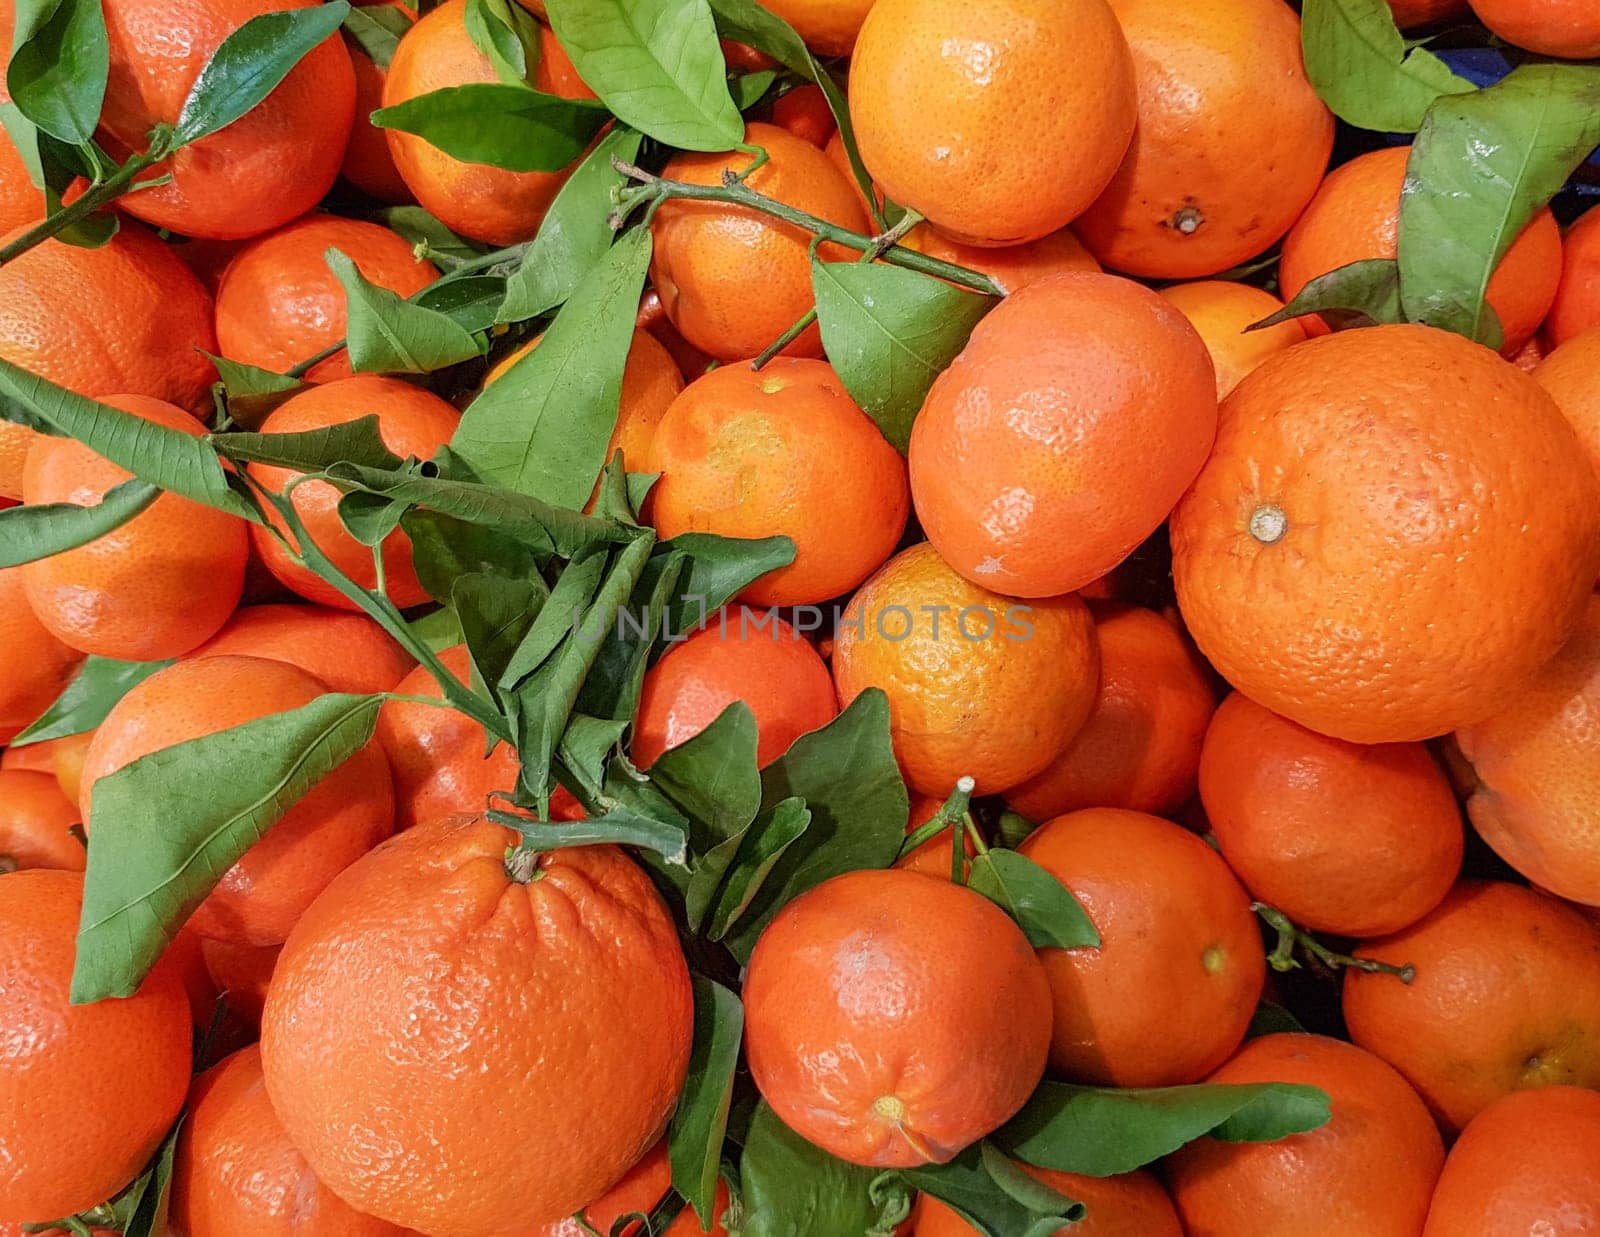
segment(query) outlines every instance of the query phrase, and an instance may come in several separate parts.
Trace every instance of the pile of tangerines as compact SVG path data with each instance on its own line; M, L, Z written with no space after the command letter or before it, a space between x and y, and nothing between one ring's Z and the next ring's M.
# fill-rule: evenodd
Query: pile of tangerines
M0 1233L351 1237L1169 1235L1222 1237L1561 1237L1600 1230L1600 205L1600 4L1593 0L505 0L0 0L0 842Z

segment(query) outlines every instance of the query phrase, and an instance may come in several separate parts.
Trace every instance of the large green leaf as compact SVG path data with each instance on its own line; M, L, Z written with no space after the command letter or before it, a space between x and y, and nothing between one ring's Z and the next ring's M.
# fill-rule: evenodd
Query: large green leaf
M761 812L739 838L737 849L722 881L706 924L706 935L713 940L721 940L748 910L776 866L809 828L811 813L802 798L787 798Z
M674 1188L687 1200L707 1226L712 1224L714 1199L743 1030L744 1011L736 993L698 974L693 979L695 1016L691 1056L686 1084L668 1128L668 1147Z
M109 45L100 0L19 0L14 9L14 42L5 81L13 103L34 125L65 143L81 146L91 140L97 127L109 70Z
M0 569L52 556L95 540L132 519L154 502L161 492L146 482L135 478L111 488L98 503L87 507L66 503L20 505L0 511Z
M387 448L380 436L378 416L374 413L313 430L284 433L241 432L211 435L209 441L219 453L233 461L261 463L302 471L316 471L342 461L377 469L397 469L403 462Z
M394 372L427 373L479 355L479 345L472 335L447 314L411 302L365 279L349 256L332 247L325 254L327 265L339 280L345 292L347 305L346 341L352 369L358 372Z
M704 623L756 578L794 562L795 543L785 535L759 539L726 538L714 534L686 533L661 544L663 549L683 554L687 561L667 619L671 635L680 636Z
M992 900L1014 918L1034 947L1068 949L1100 946L1101 939L1080 903L1055 875L1017 852L994 846L973 860L968 887Z
M909 1190L896 1186L874 1193L873 1186L881 1170L847 1163L824 1152L794 1132L762 1100L752 1116L739 1165L745 1217L744 1237L816 1237L826 1234L890 1237L910 1211Z
M373 124L418 135L454 158L520 172L559 171L578 159L611 115L604 105L591 100L571 100L519 86L500 83L475 83L440 89L373 112Z
M61 694L37 719L11 741L10 746L17 747L93 731L123 696L144 679L173 663L169 660L148 662L123 661L90 656Z
M697 853L738 835L755 817L762 803L762 782L757 760L758 733L755 717L744 701L733 701L701 732L664 752L648 770L651 781L692 821L691 841Z
M499 531L492 525L468 523L435 510L410 509L401 519L412 546L412 558L419 580L432 598L448 603L455 581L463 575L489 572L518 580L533 580L542 558L520 540Z
M1442 95L1472 92L1474 85L1456 75L1437 57L1423 47L1409 47L1397 28L1387 0L1304 0L1302 11L1302 42L1307 74L1321 98L1342 119L1363 129L1416 132L1430 106Z
M1329 326L1336 330L1351 326L1400 323L1405 321L1400 301L1400 269L1396 259L1366 259L1339 267L1308 282L1285 308L1246 328L1250 330L1267 327L1311 313L1320 313Z

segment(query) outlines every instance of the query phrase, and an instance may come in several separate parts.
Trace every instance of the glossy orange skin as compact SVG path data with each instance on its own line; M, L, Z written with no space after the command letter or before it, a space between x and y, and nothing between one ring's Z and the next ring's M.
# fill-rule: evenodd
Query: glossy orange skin
M1563 238L1563 261L1561 278L1554 301L1543 323L1541 336L1548 349L1553 349L1591 328L1600 327L1600 210L1591 209L1567 230Z
M418 136L391 129L385 131L395 166L416 201L456 233L500 247L531 238L571 169L549 172L518 172L457 160ZM464 22L466 0L448 0L424 15L400 41L389 68L383 92L383 106L390 107L435 90L475 83L499 82L490 60L473 44ZM540 59L532 85L538 90L568 98L594 98L547 27L540 26Z
M386 130L374 126L370 120L371 112L383 106L383 94L388 72L363 51L355 40L346 33L345 42L355 75L355 117L340 169L341 176L368 194L389 203L405 203L411 201L411 192L396 167L389 146ZM377 0L382 4L402 14L414 23L417 13L401 0Z
M913 503L929 539L957 572L986 587L1015 597L1049 597L1077 589L1108 573L1158 527L1204 463L1217 427L1215 376L1204 342L1182 314L1149 289L1115 276L1074 272L1055 276L1012 293L974 329L967 347L933 383L912 431L909 459Z
M48 744L51 756L50 771L55 778L61 790L74 805L80 802L81 777L84 760L93 737L93 731L63 737Z
M1100 1178L1046 1169L1018 1162L1023 1171L1069 1198L1084 1204L1088 1212L1080 1222L1057 1230L1058 1237L1183 1237L1173 1205L1157 1178L1149 1172L1140 1171ZM948 1206L926 1193L919 1195L913 1215L913 1237L969 1237L978 1231Z
M1247 893L1220 858L1200 838L1171 822L1141 813L1099 807L1046 821L1022 842L1019 851L1058 877L1077 897L1102 938L1098 949L1038 951L1051 985L1055 1013L1050 1056L1052 1072L1074 1081L1121 1086L1170 1086L1198 1081L1228 1058L1242 1039L1265 983L1265 958Z
M738 596L756 606L816 605L852 590L887 559L901 538L911 503L905 461L851 397L830 364L814 359L779 357L757 372L746 365L726 365L697 378L669 405L650 442L644 471L661 474L651 496L651 520L663 540L694 531L744 539L786 535L795 543L795 561L754 580Z
M190 1010L179 977L169 964L158 963L133 997L72 1006L68 998L83 891L82 874L40 870L0 876L0 1025L5 1025L9 1050L0 1057L0 1089L8 1099L0 1108L0 1193L8 1214L43 1221L74 1214L112 1197L140 1172L178 1114L189 1080L191 1043Z
M789 902L764 930L749 961L744 988L746 1051L755 1083L781 1120L812 1143L847 1161L881 1168L945 1162L1016 1113L1045 1069L1051 1006L1044 973L1020 929L994 904L962 886L913 872L887 869L854 871L827 881Z
M654 244L649 275L668 315L687 341L715 358L728 362L753 358L783 334L813 303L807 232L766 215L720 203L676 200L663 204L650 224ZM773 124L748 123L744 141L765 149L770 158L744 181L751 189L844 228L863 234L870 230L855 190L825 153L809 141ZM688 152L674 155L661 174L666 178L701 185L718 185L725 169L744 171L754 158L741 152L704 154ZM821 356L820 332L814 323L783 350L787 356ZM830 242L818 248L823 261L849 261L858 255Z
M279 944L314 897L342 870L394 831L394 797L386 762L376 742L371 742L321 780L227 871L190 920L202 936L260 946ZM92 830L94 785L98 779L154 751L307 704L327 691L321 682L294 666L257 657L219 656L178 662L143 681L123 697L99 726L86 758L82 778L82 807Z
M740 700L750 708L758 727L757 760L763 766L782 755L799 736L828 724L837 712L832 682L825 664L805 637L777 617L735 608L710 617L704 626L667 650L645 675L633 729L632 758L639 767L648 768L667 749L682 744L707 727L732 703Z
M617 849L598 845L542 853L533 883L511 881L505 863L515 832L463 815L423 824L398 836L344 873L298 924L278 961L263 1021L262 1047L268 1092L288 1132L321 1180L362 1211L429 1233L484 1237L570 1215L620 1179L662 1133L685 1078L691 1038L692 988L672 921L647 876Z
M272 371L285 371L345 337L346 331L346 301L343 288L325 261L326 250L336 247L352 260L365 279L402 297L411 297L439 276L436 267L413 256L412 245L400 235L380 225L314 213L241 248L225 269L216 293L216 330L221 356ZM330 373L323 364L315 369L319 379Z
M43 193L32 184L27 168L8 133L0 131L0 231L9 232L22 226L31 224L43 218L45 209ZM9 95L0 84L0 101L9 101ZM4 22L5 27L9 29L11 22ZM5 45L10 46L9 33Z
M609 1235L613 1227L622 1217L631 1213L649 1214L671 1187L671 1170L666 1139L662 1139L655 1144L625 1175L597 1199L582 1208L583 1219L594 1230ZM573 1216L568 1216L512 1235L510 1237L588 1237ZM636 1237L643 1229L638 1223L631 1223L622 1230L624 1237ZM693 1231L700 1232L697 1223Z
M1099 684L1088 720L1043 773L1007 792L1008 805L1036 822L1088 807L1114 807L1159 814L1176 810L1194 793L1202 741L1216 701L1203 664L1181 631L1165 617L1140 608L1111 606L1096 612L1096 633L1101 654Z
M1494 33L1513 45L1542 55L1581 60L1600 56L1600 13L1586 0L1470 0L1474 15Z
M775 100L772 106L772 122L820 148L824 148L837 129L827 97L818 85L806 84L790 90Z
M280 661L298 667L320 680L330 691L363 694L392 690L417 664L414 659L370 618L342 610L303 604L272 604L240 608L216 636L189 655L193 657L240 654Z
M824 56L844 56L850 54L861 26L876 0L773 0L772 4L764 6L791 25L812 50Z
M0 357L52 382L92 398L123 394L143 394L195 411L209 408L208 389L217 374L201 350L215 352L211 299L189 268L161 241L137 224L127 220L109 244L93 250L49 240L0 267ZM8 422L0 426L0 495L20 498L24 460L35 431ZM0 238L2 245L20 232Z
M397 378L362 374L300 391L271 412L260 427L265 434L309 431L376 414L379 434L386 446L399 457L429 458L448 441L460 419L456 409L438 396ZM292 501L312 540L348 576L368 589L377 587L372 550L356 541L344 528L336 512L341 493L331 484L318 480L297 486ZM279 581L309 601L348 610L356 606L307 567L296 564L270 530L252 525L251 537L257 553ZM410 538L398 527L385 538L382 547L388 598L403 609L429 600L412 566ZM280 493L298 473L293 470L254 463L247 468L252 478L269 490Z
M8 769L0 771L0 874L36 868L82 871L86 865L86 849L68 830L82 819L77 806L65 797L52 775L40 772Z
M850 109L862 158L873 179L894 201L920 211L935 227L956 239L978 244L1009 245L1035 240L1075 220L1106 187L1127 149L1137 116L1133 59L1115 16L1104 0L998 0L976 8L962 0L878 0L862 27L850 65ZM1072 72L1062 72L1061 54L1071 47Z
M1401 29L1409 29L1466 16L1471 12L1467 0L1389 0L1389 4L1398 25Z
M908 234L902 243L906 248L989 275L1006 294L1056 274L1075 271L1099 272L1100 265L1069 228L1060 229L1036 240L1013 246L997 247L966 244L950 239L927 225L919 225Z
M154 226L197 237L228 239L256 235L281 225L311 209L334 183L354 116L355 83L348 53L335 33L305 56L262 103L224 129L184 148L146 175L171 174L172 182L121 197L117 207ZM278 10L310 7L314 0L213 0L182 4L169 0L109 0L104 6L110 53L110 69L99 133L113 152L143 151L155 123L174 123L200 71L226 37L257 15Z
M1497 1101L1473 1119L1449 1153L1435 1190L1422 1237L1491 1237L1498 1234L1580 1234L1600 1232L1600 1175L1593 1151L1600 1143L1600 1094L1582 1088L1554 1086L1540 1090L1516 1092Z
M1329 1095L1333 1115L1324 1127L1275 1142L1229 1143L1204 1136L1167 1159L1167 1183L1188 1237L1298 1237L1311 1233L1358 1233L1365 1237L1417 1237L1444 1157L1441 1139L1418 1095L1395 1070L1373 1055L1347 1043L1317 1035L1282 1033L1255 1038L1207 1081L1232 1084L1282 1082L1319 1087Z
M1575 909L1528 889L1502 882L1462 881L1430 915L1404 931L1362 944L1356 956L1417 968L1409 986L1385 974L1345 971L1343 1009L1351 1039L1393 1064L1414 1085L1447 1131L1459 1130L1479 1112L1512 1091L1555 1085L1600 1087L1600 933Z
M200 948L205 969L215 989L225 999L229 1013L258 1030L267 992L281 949L280 945L252 946L201 937Z
M1087 606L1073 595L1021 603L990 592L957 575L929 543L920 543L891 558L851 599L838 627L832 669L841 706L871 686L883 689L888 696L895 753L908 784L919 793L944 799L961 776L973 776L979 795L1003 790L1041 773L1081 728L1092 708L1099 667L1098 645Z
M1467 801L1468 813L1478 832L1501 857L1537 885L1564 898L1600 906L1600 596L1591 596L1578 632L1556 657L1534 676L1508 706L1478 724L1457 732L1456 741L1477 777Z
M60 641L37 618L27 603L21 567L0 569L0 741L8 742L34 721L55 700L77 672L84 656ZM5 755L13 760L10 748Z
M1172 516L1173 575L1182 616L1201 650L1232 685L1273 711L1320 732L1358 743L1420 741L1493 714L1555 653L1576 625L1600 565L1600 485L1573 430L1538 384L1488 350L1445 331L1410 325L1373 327L1309 341L1263 363L1224 402L1215 450ZM1471 596L1499 598L1492 608L1461 604Z
M1600 384L1595 377L1600 371L1600 324L1571 338L1551 351L1531 372L1534 379L1551 395L1581 440L1591 464L1600 475Z
M1246 331L1249 326L1283 309L1284 303L1270 293L1250 285L1228 281L1202 281L1160 288L1159 294L1179 309L1201 335L1215 366L1219 401L1231 392L1241 379L1271 356L1304 340L1307 334L1302 319L1292 319L1255 331Z
M0 771L21 771L51 773L53 766L52 740L39 743L6 747L0 754Z
M157 660L186 653L219 631L240 601L249 538L243 519L171 493L164 493L136 517L83 546L25 564L21 573L30 607L57 639L87 654L130 660ZM133 475L72 438L41 436L32 443L24 470L23 491L27 503L91 505ZM114 396L103 402L156 424L199 437L205 428L181 408L145 396Z
M1200 766L1200 792L1211 830L1225 859L1256 898L1277 908L1306 929L1348 936L1374 936L1403 929L1436 907L1453 885L1461 865L1463 834L1460 812L1447 778L1424 745L1412 743L1359 745L1315 734L1235 693L1222 702L1207 731Z
M1361 155L1331 171L1285 239L1279 271L1282 297L1290 301L1313 279L1355 261L1395 257L1401 194L1411 147L1399 145ZM1486 300L1498 315L1503 330L1502 353L1513 356L1535 332L1552 305L1561 275L1562 246L1559 228L1548 208L1538 213L1515 240L1488 281ZM1301 318L1309 335L1326 334L1326 325L1318 314Z
M197 1077L191 1091L187 1116L177 1144L170 1196L170 1217L177 1231L187 1237L290 1237L400 1237L404 1229L356 1212L318 1181L304 1158L289 1140L270 1104L263 1081L260 1048L253 1045L236 1052Z

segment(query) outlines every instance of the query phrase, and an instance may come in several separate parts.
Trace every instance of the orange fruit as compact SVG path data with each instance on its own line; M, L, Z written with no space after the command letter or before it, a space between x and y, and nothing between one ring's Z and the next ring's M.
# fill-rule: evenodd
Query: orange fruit
M691 379L705 372L716 364L708 355L687 342L667 316L658 294L653 288L647 288L641 297L640 305L636 318L636 326L643 329L667 349L683 378ZM628 381L624 371L624 382Z
M1292 319L1253 332L1246 328L1284 308L1283 303L1270 293L1250 285L1228 281L1202 281L1165 287L1158 293L1179 309L1201 335L1215 367L1219 400L1231 392L1241 379L1269 357L1306 339L1304 319Z
M31 225L44 217L45 209L43 194L31 181L28 170L9 134L0 129L0 232L10 232L25 225ZM0 102L10 102L9 95L0 84ZM10 46L9 33L4 44Z
M1345 972L1343 1010L1351 1039L1394 1065L1412 1083L1447 1130L1457 1130L1499 1098L1513 1091L1553 1085L1600 1087L1600 934L1578 911L1529 889L1501 882L1463 881L1425 918L1402 931L1362 944L1356 956L1416 969L1410 985L1383 973Z
M1470 10L1467 0L1388 0L1397 24L1402 30L1468 16Z
M414 659L370 618L342 610L303 604L272 604L240 608L218 634L188 656L244 655L284 662L312 674L332 691L362 694L390 691L416 666Z
M1548 348L1553 349L1593 327L1600 327L1600 210L1591 209L1567 230L1563 238L1562 272L1555 299L1542 326L1541 335Z
M1504 860L1535 884L1564 898L1600 906L1600 595L1591 595L1578 633L1551 662L1529 680L1511 703L1483 721L1455 733L1462 754L1471 763L1474 779L1467 801L1468 814L1480 835Z
M1044 772L1007 792L1008 805L1036 822L1088 807L1115 807L1159 814L1175 810L1194 794L1202 741L1216 701L1203 664L1180 630L1164 617L1137 607L1112 606L1096 611L1096 630L1100 651L1099 685L1088 720Z
M676 200L664 203L653 216L650 278L669 317L688 342L714 357L727 362L753 358L770 345L813 306L809 253L811 234L772 217L723 203ZM764 148L769 158L743 181L751 189L844 228L863 233L870 230L853 186L821 149L780 127L759 122L746 125L745 143ZM748 153L684 153L673 156L662 173L663 178L701 185L719 185L726 170L743 171L754 161ZM787 355L821 356L820 332L814 323L783 349ZM855 253L829 242L817 250L823 261L850 261Z
M1204 343L1182 314L1151 290L1113 275L1063 274L1014 292L977 326L966 348L934 382L913 428L909 454L912 497L927 537L956 571L989 589L1023 598L1068 593L1108 573L1158 527L1204 463L1216 430L1215 376Z
M1576 335L1557 347L1532 370L1532 376L1554 399L1578 435L1592 466L1600 474L1600 385L1595 376L1600 370L1600 325Z
M1283 0L1207 0L1176 7L1153 0L1113 0L1112 6L1132 52L1139 114L1132 141L1117 173L1074 225L1083 241L1105 266L1144 277L1191 278L1216 274L1264 251L1285 234L1315 193L1326 170L1333 143L1334 118L1307 78L1302 58L1299 19Z
M1398 1073L1372 1054L1346 1043L1319 1035L1280 1033L1254 1039L1207 1081L1229 1084L1280 1082L1318 1087L1330 1096L1332 1118L1320 1128L1272 1142L1225 1142L1206 1136L1188 1145L1167 1160L1168 1185L1188 1237L1293 1237L1313 1233L1360 1234L1364 1237L1417 1237L1444 1155L1440 1137L1419 1097Z
M882 689L888 697L895 755L912 790L943 799L961 776L973 776L980 794L1002 791L1042 772L1081 728L1092 708L1100 661L1093 623L1085 603L1070 595L1021 603L992 593L957 575L928 543L920 543L891 558L851 599L838 626L832 670L840 702L846 705L869 686Z
M391 129L385 131L394 165L417 202L454 232L499 247L531 238L571 169L551 172L513 172L487 165L458 160L418 136ZM466 0L448 0L425 14L400 41L390 64L381 102L388 108L436 90L476 83L494 83L500 81L490 61L473 42L465 24ZM540 91L568 98L594 98L554 36L541 24L538 66L530 85Z
M998 247L973 245L951 240L927 225L918 225L901 242L906 248L988 275L1007 294L1056 274L1077 271L1099 272L1100 265L1071 230L1063 228L1032 241L1017 245Z
M1264 706L1318 732L1361 743L1420 740L1481 720L1502 706L1557 651L1575 626L1600 566L1600 486L1575 434L1537 383L1488 350L1446 331L1407 325L1371 327L1313 340L1267 360L1224 400L1217 442L1208 463L1172 515L1173 574L1182 615L1201 650L1230 683ZM1491 598L1496 604L1463 604L1463 598Z
M1091 1177L1037 1167L1019 1162L1018 1166L1030 1176L1085 1206L1088 1212L1080 1222L1057 1230L1058 1234L1073 1237L1184 1237L1171 1201L1157 1179L1150 1172L1138 1171L1107 1177ZM926 1193L919 1195L913 1215L913 1237L969 1237L978 1231L948 1206Z
M224 998L229 1012L255 1028L259 1026L266 995L282 945L256 946L200 937L199 943L204 966L214 988Z
M648 1215L671 1187L671 1170L666 1139L662 1139L655 1144L626 1174L598 1198L581 1209L582 1220L591 1229L609 1236L622 1217L635 1213ZM568 1216L515 1234L511 1237L587 1237L576 1217ZM634 1221L621 1229L621 1237L638 1237L644 1229ZM696 1223L692 1231L701 1232Z
M1049 1040L1050 1000L1044 974L1020 929L994 904L963 886L917 873L889 869L853 871L822 883L787 903L761 934L748 965L744 987L746 1051L755 1083L780 1119L807 1140L847 1161L882 1168L944 1162L1009 1119L1023 1104L1042 1075ZM892 997L882 987L892 975Z
M952 858L953 834L957 826L951 826L937 833L897 860L893 867L948 879L952 871ZM932 797L912 795L906 831L908 836L930 820L942 808L943 801ZM969 858L976 853L970 837L962 826L962 848Z
M1225 859L1255 897L1284 912L1301 927L1348 936L1377 936L1409 926L1438 905L1452 886L1462 863L1463 835L1460 814L1449 781L1424 745L1415 743L1355 744L1313 733L1235 693L1222 702L1207 731L1199 768L1201 797L1212 832Z
M223 129L184 148L145 175L170 174L171 182L121 197L117 207L154 226L198 237L226 239L257 235L290 221L313 207L333 184L350 134L356 87L349 56L336 33L303 57L262 103ZM114 157L145 149L153 126L175 123L195 80L224 39L253 18L267 12L310 7L316 0L200 0L173 11L152 0L109 0L104 6L111 65L100 120L100 137Z
M810 49L824 56L845 56L850 54L861 26L874 4L874 0L773 0L766 8L793 26Z
M216 292L216 333L223 357L281 373L346 336L346 301L343 288L325 261L326 250L336 247L352 260L365 279L402 297L411 297L439 275L431 264L414 258L411 243L386 227L335 216L312 214L241 248L225 268ZM313 382L349 376L348 355L343 352L318 364L311 373Z
M748 603L770 606L815 605L853 589L889 557L902 536L910 504L905 461L853 400L832 368L821 360L779 357L758 372L745 365L725 365L695 380L670 404L650 442L645 471L661 474L651 496L651 520L662 539L696 531L743 539L787 535L795 544L794 562L756 579L739 594Z
M648 768L666 750L680 745L705 729L732 703L740 700L750 708L758 729L757 759L764 766L784 753L799 736L826 725L837 713L832 681L825 664L808 641L780 618L745 609L722 610L692 634L672 645L646 673L633 726L632 759L641 768Z
M1129 144L1137 116L1133 60L1114 13L1102 0L996 0L977 9L961 0L877 0L861 29L850 65L850 108L863 163L890 199L921 212L938 230L970 243L1006 245L1031 241L1055 231L1079 217L1111 179ZM1062 52L1071 47L1072 71L1063 72Z
M1422 1237L1482 1237L1498 1233L1577 1234L1600 1229L1600 1173L1592 1150L1600 1144L1600 1094L1582 1088L1554 1086L1540 1090L1515 1092L1495 1102L1472 1120L1450 1151L1436 1186Z
M8 742L38 718L76 675L84 655L63 643L41 623L27 603L21 567L0 569L0 742ZM10 763L13 749L7 749L6 758ZM16 749L26 753L30 748Z
M819 86L812 84L803 84L786 92L772 103L772 123L821 148L825 147L837 128L827 97Z
M81 822L81 814L76 805L67 799L51 774L7 768L0 771L0 874L36 868L60 869L82 871L86 864L85 847L68 830Z
M51 239L0 267L0 357L54 383L91 398L120 394L143 394L195 411L210 408L208 390L216 372L201 350L215 352L211 298L186 265L148 231L130 221L103 247L88 250ZM34 431L8 421L0 426L0 495L20 498L23 466ZM20 235L15 232L0 238L0 246Z
M1284 240L1279 276L1283 299L1291 301L1311 280L1355 261L1395 257L1401 194L1411 147L1398 145L1363 154L1330 172ZM1488 283L1486 299L1498 316L1503 330L1502 353L1513 356L1535 332L1551 306L1561 274L1562 250L1559 228L1547 208L1535 216L1507 251ZM1300 318L1311 336L1326 333L1326 325L1318 314Z
M51 773L53 766L52 740L38 743L8 747L0 752L0 771L18 771Z
M62 737L47 744L51 750L50 770L63 794L75 805L81 801L81 778L83 765L94 731Z
M359 1210L426 1232L483 1237L568 1216L617 1182L662 1134L686 1076L693 1019L689 976L671 918L645 873L613 846L584 846L507 859L519 836L479 818L458 816L423 824L400 835L348 869L309 910L285 945L268 996L261 1041L268 1093L290 1137L323 1182Z
M1581 60L1600 56L1600 14L1588 0L1470 0L1474 15L1496 35L1519 48L1542 55Z
M368 194L386 202L405 203L411 200L411 193L396 167L388 144L387 131L372 125L370 113L383 106L383 94L388 73L387 66L380 66L346 33L345 44L350 56L355 78L355 116L340 170L342 176ZM398 12L414 23L418 14L402 0L378 0L378 4Z
M1030 833L1018 850L1058 878L1078 898L1102 938L1100 948L1038 951L1051 987L1055 1012L1050 1057L1052 1071L1070 1079L1105 1085L1148 1087L1192 1083L1217 1067L1238 1047L1262 993L1266 961L1247 894L1223 861L1200 838L1171 822L1141 813L1099 807L1058 817Z
M313 898L344 868L393 831L394 799L387 764L376 742L371 742L325 776L225 873L191 919L200 935L265 947L281 942ZM219 656L178 662L139 683L114 706L97 730L84 764L82 788L85 817L93 828L92 801L97 780L154 751L308 704L326 691L318 680L289 664L248 656Z
M137 516L85 545L25 564L21 571L28 602L38 619L59 640L85 653L129 660L157 660L185 653L215 634L232 613L241 595L248 542L245 522L236 516L165 492ZM27 503L91 505L133 475L72 438L40 436L31 445L24 472L23 491ZM113 396L104 402L147 421L199 437L205 428L181 408L146 396Z
M320 1183L275 1116L263 1083L260 1047L252 1045L231 1055L199 1076L191 1089L187 1115L178 1140L171 1181L170 1216L180 1231L197 1235L226 1233L231 1237L277 1237L300 1233L320 1237L401 1237L402 1228L356 1212Z
M93 1207L117 1193L140 1172L180 1111L190 1072L191 1033L189 1005L177 974L168 963L157 964L134 997L77 1006L68 1001L83 891L82 874L40 870L0 876L0 1024L6 1027L8 1050L0 1056L0 1089L8 1099L0 1109L0 1195L8 1215L43 1222Z
M1539 336L1535 335L1529 339L1517 353L1509 358L1513 364L1525 372L1532 373L1545 358L1545 349Z
M482 811L491 792L509 793L515 788L519 772L517 756L509 745L501 742L487 758L484 726L443 702L442 690L428 667L418 666L394 687L396 694L440 697L441 705L432 706L399 699L382 704L375 736L389 762L394 781L397 831L452 814ZM456 645L437 654L445 668L466 683L471 661L465 645Z
M460 416L445 400L398 378L362 374L300 391L273 410L260 426L263 433L308 432L375 414L383 443L397 456L428 459L450 439ZM293 504L311 539L348 577L367 589L377 588L372 549L355 540L344 528L336 510L342 493L326 481L309 481L293 490ZM268 529L253 524L250 534L257 553L280 582L310 601L351 611L356 606L309 568L296 563L279 539ZM414 606L429 600L413 568L409 537L398 527L383 540L382 549L388 597L399 608ZM280 493L298 472L274 466L254 464L247 467L251 477L266 489ZM268 515L277 526L276 512Z

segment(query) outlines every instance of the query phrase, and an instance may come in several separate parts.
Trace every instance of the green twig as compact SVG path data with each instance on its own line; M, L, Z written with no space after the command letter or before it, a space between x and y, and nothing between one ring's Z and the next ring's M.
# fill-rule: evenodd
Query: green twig
M1284 913L1265 903L1252 902L1252 908L1278 935L1277 943L1266 960L1275 971L1284 972L1300 968L1301 964L1295 955L1298 949L1329 970L1349 969L1392 975L1408 985L1415 979L1415 968L1410 963L1399 966L1335 952L1299 926Z
M92 186L70 204L51 215L0 249L0 266L8 263L34 247L53 237L129 191L149 186L135 186L134 182L139 174L166 156L167 136L159 129L152 133L150 149L132 156L104 181Z

